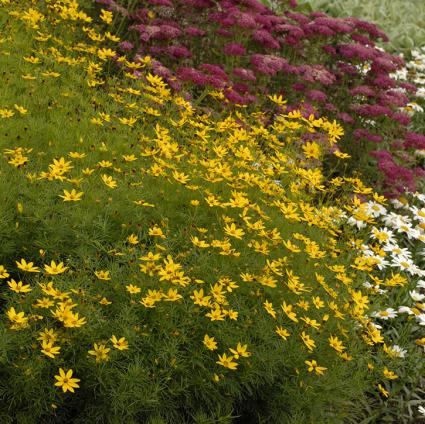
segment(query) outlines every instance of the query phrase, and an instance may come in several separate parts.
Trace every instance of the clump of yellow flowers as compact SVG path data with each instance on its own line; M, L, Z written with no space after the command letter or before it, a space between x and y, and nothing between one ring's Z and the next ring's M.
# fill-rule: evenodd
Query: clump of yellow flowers
M0 54L7 62L6 94L1 96L1 120L8 134L3 143L3 164L13 194L19 190L5 216L15 244L6 250L0 269L4 347L8 361L2 381L25 380L27 400L23 401L10 382L8 398L28 414L33 401L38 421L52 412L44 409L48 403L56 411L93 421L92 406L97 405L99 417L130 422L164 416L177 422L203 405L207 414L230 414L242 398L249 402L249 394L291 393L287 402L298 402L297 408L329 404L322 387L333 387L333 397L356 399L373 387L387 397L388 381L399 379L398 358L370 314L382 309L383 299L363 286L366 278L378 279L378 259L362 253L359 227L377 224L363 206L365 198L381 206L386 201L356 178L342 175L327 181L322 174L320 159L324 155L346 156L336 146L344 130L337 122L283 110L265 127L266 112L237 107L219 115L198 109L183 96L173 93L160 77L152 74L148 56L132 62L117 54L119 38L101 26L112 24L116 11L101 8L91 18L75 0L47 0L43 2L2 2L9 27L0 33ZM394 288L405 285L402 277L393 275ZM315 141L301 142L303 134L317 136ZM351 373L357 373L357 388L350 384ZM68 391L78 400L67 407ZM346 223L350 218L359 224L354 229ZM419 314L425 311L422 304L416 306ZM18 36L18 28L31 43Z

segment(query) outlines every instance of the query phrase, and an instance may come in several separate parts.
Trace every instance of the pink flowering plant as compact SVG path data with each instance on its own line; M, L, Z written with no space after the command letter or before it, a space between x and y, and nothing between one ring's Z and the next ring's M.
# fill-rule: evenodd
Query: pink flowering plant
M288 102L284 105L278 102L264 104L263 109L275 113L284 108L289 111L301 108L305 115L324 115L344 123L346 135L340 146L352 157L349 163L351 170L361 171L369 181L379 184L388 195L396 195L406 191L415 191L417 180L424 176L424 170L418 166L414 151L425 148L425 137L408 131L411 118L403 109L409 102L409 96L417 90L413 84L396 80L392 74L403 67L403 59L375 46L376 41L387 41L386 35L374 25L356 18L332 18L321 12L306 14L295 11L296 1L287 2L282 14L277 14L256 0L227 0L215 2L207 0L171 0L129 1L97 0L101 5L115 12L115 25L123 40L119 45L120 54L136 59L149 55L152 59L153 72L162 77L173 88L196 98L197 102L209 107L213 101L220 105L251 105L265 100L268 93L281 94ZM324 164L330 176L342 171L334 163L329 161Z

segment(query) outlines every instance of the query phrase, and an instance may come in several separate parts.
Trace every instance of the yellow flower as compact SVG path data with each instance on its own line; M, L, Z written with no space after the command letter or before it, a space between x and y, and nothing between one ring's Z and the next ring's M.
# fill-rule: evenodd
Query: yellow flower
M44 297L41 299L37 299L37 303L33 304L32 306L36 308L49 308L53 306L54 306L54 301L48 298Z
M32 290L29 284L24 285L22 282L22 281L17 282L13 279L11 279L8 283L9 286L11 290L17 293L27 293L31 291Z
M12 324L11 328L17 330L24 328L28 325L28 318L26 317L24 312L21 312L17 313L14 308L15 307L11 307L7 312L6 314L8 318L12 323Z
M308 335L303 331L300 336L303 342L306 346L309 351L313 351L313 350L316 346L314 340Z
M275 331L283 340L287 340L290 334L287 330L280 326L277 326Z
M57 333L55 333L53 329L51 329L45 328L44 331L39 333L39 337L36 339L43 342L43 341L52 343L52 344L56 341L58 336Z
M4 279L9 277L9 273L8 273L6 268L2 265L0 265L0 279Z
M225 315L220 308L220 307L217 306L215 309L211 309L211 310L209 313L205 314L205 316L210 318L211 321L224 321Z
M40 272L38 267L32 266L34 265L33 262L29 262L27 263L25 259L21 259L21 262L15 261L18 268L24 271L28 272L32 272L36 273Z
M41 352L47 356L51 358L55 358L55 355L58 355L61 348L58 346L53 346L54 341L48 341L44 340L43 339L41 348L42 346Z
M101 8L101 12L100 19L107 24L111 24L113 19L113 13L109 11L102 9Z
M309 158L320 159L321 151L320 147L317 143L313 142L307 142L306 144L302 146L302 149L306 158L309 159Z
M215 337L211 337L206 334L206 335L204 336L203 343L207 348L208 349L212 351L217 349L217 343L214 338Z
M112 302L108 300L104 297L98 302L103 305L108 305L112 303Z
M72 189L71 192L68 191L64 189L64 191L63 189L64 195L59 195L59 197L63 198L63 201L77 201L81 200L82 195L83 197L84 192L79 192L77 193L75 189Z
M101 178L104 183L104 184L113 189L117 187L117 183L112 177L105 174L104 173L101 177Z
M235 359L237 359L240 357L250 357L251 355L251 353L247 351L247 345L243 345L243 347L239 341L236 348L236 349L229 348L230 352L233 353Z
M172 173L174 179L184 185L185 184L190 180L189 176L188 176L183 173L179 173L178 171L174 171L173 174Z
M131 294L136 294L141 292L141 288L137 286L135 286L131 284L126 286L127 291Z
M332 336L332 335L328 338L329 344L330 346L339 353L342 353L345 348L342 343L338 338L337 336Z
M125 339L125 337L122 337L118 340L115 335L112 335L111 339L110 340L112 341L114 348L118 349L119 350L127 350L128 348L128 343Z
M266 300L263 304L264 307L267 312L268 313L274 318L276 319L276 312L273 307L273 304L270 302L269 302Z
M54 376L56 380L58 380L54 385L58 387L61 387L64 393L68 391L74 393L74 388L79 388L79 385L77 383L81 380L76 378L72 378L73 372L72 368L66 372L61 368L59 370L59 375Z
M91 355L95 356L96 362L107 361L109 360L108 354L110 350L110 348L106 348L104 344L101 344L97 345L97 343L94 343L94 350L90 350L87 352Z
M392 371L388 370L387 366L386 368L385 366L383 373L385 377L391 380L399 378L399 376Z
M238 365L240 365L236 362L233 362L234 357L232 356L227 357L226 353L223 353L223 355L218 355L219 360L215 362L218 364L222 366L231 370L236 370Z
M315 360L311 360L311 361L306 360L305 363L308 367L308 372L313 372L313 371L318 375L323 375L325 370L327 370L327 368L325 367L318 366L317 362Z
M27 113L29 111L23 107L16 104L14 104L14 108L21 114L23 115Z
M182 298L182 295L178 294L178 293L177 289L174 289L170 288L167 293L168 294L164 295L164 300L167 301L176 301Z
M102 60L106 61L108 58L112 58L116 56L116 52L108 48L101 48L103 49L99 49L97 53L98 53L98 57Z
M127 237L127 241L130 245L131 244L135 245L139 243L139 240L137 236L138 235L132 234Z
M380 392L381 392L384 397L388 398L389 396L389 392L380 384L378 384L378 388Z
M289 319L290 319L295 322L299 322L298 321L296 313L292 311L293 307L292 305L287 305L285 300L281 306L282 309Z
M164 234L163 233L162 229L160 228L156 225L153 226L155 227L149 228L148 234L151 236L159 237L164 238L166 238Z
M50 264L50 266L46 264L44 266L45 272L51 275L55 275L63 273L69 268L67 267L65 267L63 262L61 262L57 264L52 260Z
M96 277L100 280L111 280L111 278L109 274L109 271L105 271L101 270L102 271L95 271L95 273Z
M238 239L242 239L243 235L245 235L245 232L241 229L237 228L235 224L233 222L231 225L227 224L224 228L225 233L228 234L228 235Z

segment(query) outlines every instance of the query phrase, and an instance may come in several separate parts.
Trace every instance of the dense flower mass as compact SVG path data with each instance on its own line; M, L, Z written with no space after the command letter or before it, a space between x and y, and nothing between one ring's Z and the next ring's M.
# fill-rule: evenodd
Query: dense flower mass
M206 26L180 27L174 18L172 0L152 0L154 10L130 10L110 0L103 0L97 9L72 0L10 2L0 0L5 24L0 33L0 52L4 66L4 90L0 93L2 130L6 137L2 150L3 218L0 223L2 261L0 265L2 392L0 418L6 422L30 417L38 422L233 422L236 416L246 421L254 414L272 422L285 422L301 416L308 422L351 419L370 412L361 405L373 398L381 402L400 390L398 383L423 372L424 281L425 199L419 192L392 202L348 173L327 178L322 165L328 160L343 164L351 158L341 144L346 129L333 117L319 116L317 104L297 104L291 94L265 90L254 93L264 108L252 104L248 109L238 100L252 97L250 82L294 68L281 56L259 53L250 55L251 68L234 67L232 75L247 82L246 87L230 87L231 74L218 64L189 62L195 57L187 45L166 43L184 36L202 40ZM348 33L355 27L379 37L376 28L360 21L330 21L321 15L311 17L287 12L294 27L283 41L267 29L286 24L256 1L222 2L223 11L214 11L209 0L194 0L189 6L215 21L218 37L229 37L221 54L239 58L246 54L246 44L231 39L236 26L251 31L252 41L272 51L283 42L292 45L303 39L295 22L320 33ZM329 92L322 87L335 85L338 77L322 64L296 65L311 102L329 102ZM134 53L134 42L121 39L110 27L122 15L131 18L141 41L160 50ZM192 98L170 88L171 83L216 87ZM185 63L174 74L158 60L159 55ZM386 92L385 101L403 107L404 97ZM215 100L235 99L233 108L214 108ZM345 48L346 55L363 55L370 50Z
M352 169L363 169L371 182L381 184L389 195L397 195L406 191L416 191L416 181L424 177L423 169L419 166L414 154L414 147L409 143L406 128L410 122L410 116L399 109L409 104L409 94L416 89L413 85L397 82L391 74L402 68L403 60L375 46L377 40L387 40L386 35L374 25L355 18L332 18L321 12L314 12L308 15L291 11L288 6L282 15L277 14L257 1L226 0L214 3L179 0L169 1L165 4L146 1L129 2L122 0L119 6L126 8L127 26L120 34L131 41L121 52L132 54L136 61L140 56L149 55L154 56L153 71L164 79L173 89L194 91L191 86L209 88L218 101L244 105L262 101L265 97L259 93L282 93L292 108L301 109L306 116L312 113L329 116L345 123L347 131L342 143L352 156L350 163ZM116 8L116 3L102 0L101 4L108 4L112 11ZM385 151L387 156L385 160L375 152ZM203 29L193 37L193 29L198 27Z

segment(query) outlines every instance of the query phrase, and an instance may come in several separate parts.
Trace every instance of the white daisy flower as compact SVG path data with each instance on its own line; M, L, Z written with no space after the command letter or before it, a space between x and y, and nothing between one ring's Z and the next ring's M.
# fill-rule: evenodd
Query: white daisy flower
M387 308L387 309L382 311L376 312L373 313L372 316L385 320L389 319L394 318L397 316L397 311L392 308Z
M376 218L387 213L387 209L379 203L370 201L370 202L367 203L367 207L366 210L367 214Z
M410 315L413 315L414 313L410 307L405 306L401 306L398 308L398 312L401 313L406 313Z
M403 358L406 356L407 352L407 350L405 349L403 349L399 346L395 344L396 345L391 346L391 354L395 357Z
M421 288L425 289L425 280L418 280L416 284L417 286L417 288Z
M409 292L409 293L412 299L416 302L421 302L424 298L425 300L425 295L418 292L414 290L410 291Z

